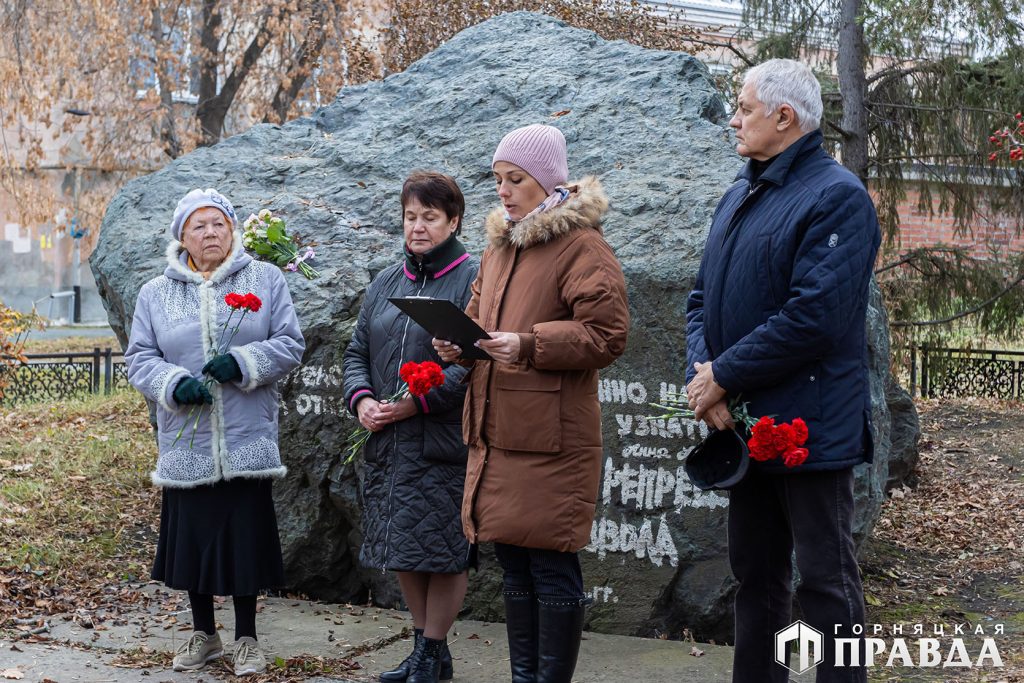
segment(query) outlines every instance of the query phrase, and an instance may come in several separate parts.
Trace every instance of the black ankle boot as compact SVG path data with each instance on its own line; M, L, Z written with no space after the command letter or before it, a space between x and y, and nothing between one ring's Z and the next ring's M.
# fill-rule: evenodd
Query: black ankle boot
M535 594L527 592L503 592L504 598L512 683L537 683L538 633L538 607Z
M447 639L432 639L424 636L421 640L423 644L420 656L411 670L405 683L438 683L440 672L442 653Z
M379 679L384 683L405 683L412 669L415 668L415 662L418 661L422 648L422 641L423 629L414 629L414 645L412 653L401 662L395 669L381 673Z
M452 680L454 676L452 656L445 637L443 641L439 674L439 681L448 681Z
M537 683L571 683L577 660L583 627L585 609L584 600L547 602L538 600L538 664Z

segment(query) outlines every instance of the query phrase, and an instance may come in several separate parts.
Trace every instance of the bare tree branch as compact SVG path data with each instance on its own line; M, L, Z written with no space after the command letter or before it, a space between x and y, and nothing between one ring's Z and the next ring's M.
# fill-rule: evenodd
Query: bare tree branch
M310 3L311 17L303 41L296 52L294 66L289 72L287 82L284 78L279 83L268 114L263 119L264 123L271 122L270 113L275 114L277 123L284 122L287 118L287 113L300 92L320 55L326 39L323 23L326 8L323 2L318 0Z
M1024 282L1024 272L1000 292L980 303L970 308L947 317L940 319L921 321L894 321L890 322L890 326L899 328L910 327L919 327L943 325L980 312L997 301L999 299L1011 292L1015 287Z
M877 275L900 266L924 257L930 257L934 253L959 253L964 250L957 248L950 248L935 247L931 248L915 250L906 254L896 261L891 262L876 269L873 274Z

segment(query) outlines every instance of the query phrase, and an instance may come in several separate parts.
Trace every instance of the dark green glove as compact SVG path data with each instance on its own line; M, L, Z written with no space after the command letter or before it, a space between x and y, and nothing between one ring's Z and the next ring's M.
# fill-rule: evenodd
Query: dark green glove
M207 374L220 383L224 383L242 379L242 373L238 363L230 353L215 356L203 366L202 373Z
M193 377L186 377L178 383L173 392L173 398L178 404L189 405L187 404L198 405L205 403L213 404L213 398L207 387Z

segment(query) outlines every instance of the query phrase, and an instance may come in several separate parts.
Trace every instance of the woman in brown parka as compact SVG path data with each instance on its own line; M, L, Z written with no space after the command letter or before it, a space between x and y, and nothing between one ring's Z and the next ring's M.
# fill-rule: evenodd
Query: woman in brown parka
M466 312L492 337L477 344L494 359L472 363L462 425L470 454L462 510L463 529L471 542L492 541L504 572L504 596L513 683L570 683L576 663L584 618L585 600L578 551L588 544L599 486L602 456L601 416L597 393L598 369L608 366L624 351L630 321L622 268L603 236L600 221L609 204L596 177L569 184L565 140L560 130L543 124L513 130L501 140L491 164L502 204L485 221L489 240ZM462 349L441 339L433 342L444 361L460 359Z

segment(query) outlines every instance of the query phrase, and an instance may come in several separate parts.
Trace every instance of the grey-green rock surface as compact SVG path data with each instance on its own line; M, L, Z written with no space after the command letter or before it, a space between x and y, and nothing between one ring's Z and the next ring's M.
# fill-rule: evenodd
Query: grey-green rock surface
M588 626L608 633L679 636L686 627L699 636L730 640L732 583L726 558L726 496L696 491L683 474L681 459L701 433L691 423L647 421L651 403L680 388L685 358L684 311L714 207L742 164L733 150L726 111L705 67L691 56L607 41L542 15L513 12L465 31L406 70L382 81L344 89L335 102L309 117L281 126L259 125L212 148L199 149L156 173L129 183L109 205L92 265L116 333L125 340L140 285L162 271L168 224L178 198L193 187L216 187L230 197L243 217L266 206L286 218L291 229L317 245L319 281L288 275L308 345L303 365L281 385L281 446L290 474L274 487L288 579L291 589L338 602L371 599L390 607L401 599L390 575L356 564L360 539L359 467L340 465L346 435L355 425L342 406L341 361L366 285L381 268L401 257L399 192L404 177L415 168L437 169L455 176L468 197L464 238L472 252L483 251L482 218L496 202L489 170L491 155L503 133L527 123L547 122L559 127L567 137L571 175L598 174L612 202L605 231L626 272L633 323L627 353L601 375L600 396L604 411L605 468L591 545L581 554L587 588L595 600ZM876 295L870 318L877 461L858 476L858 536L869 533L882 503L890 443L913 444L913 434L894 433L887 403L888 335ZM465 616L484 620L501 618L499 572L485 547L481 572L473 575Z

